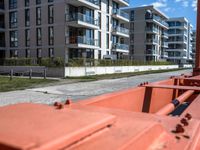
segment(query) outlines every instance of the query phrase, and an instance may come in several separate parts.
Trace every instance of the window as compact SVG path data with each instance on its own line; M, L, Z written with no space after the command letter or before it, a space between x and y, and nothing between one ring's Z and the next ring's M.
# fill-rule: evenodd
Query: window
M98 13L98 19L99 27L101 30L101 13Z
M17 57L18 57L18 51L16 50L10 50L10 58Z
M48 2L53 2L55 0L48 0Z
M54 49L53 48L49 48L49 56L50 58L54 57Z
M134 21L134 13L135 15L134 9L132 12L131 10L130 19L132 21Z
M36 25L41 25L41 7L37 7L36 10Z
M110 2L110 0L107 0L107 13L109 14Z
M18 45L18 31L10 31L10 47L17 47Z
M101 50L98 50L98 59L101 59Z
M29 47L30 45L30 29L26 29L25 32L25 43L26 47Z
M48 32L49 41L49 45L54 45L54 27L49 27Z
M109 31L109 17L108 15L106 21L107 31Z
M30 58L31 57L31 53L30 49L26 49L25 52L26 58Z
M29 0L25 0L25 7L28 7L30 3Z
M36 31L37 40L36 38L37 43L37 46L41 46L42 44L42 29L41 28L37 28Z
M38 49L37 50L37 58L41 58L42 56L42 49L40 48Z
M17 7L17 0L9 0L9 9L16 9Z
M48 22L49 24L53 24L54 20L54 9L53 5L49 5L48 8Z
M101 49L101 33L102 32L98 31L98 45Z
M106 39L107 43L106 41L106 48L109 49L109 34L107 34Z
M41 0L36 0L36 5L37 5L41 4Z
M28 26L30 26L30 9L25 9L25 24L26 28Z
M17 26L17 13L15 10L14 12L10 12L9 15L10 24L10 28L16 28Z

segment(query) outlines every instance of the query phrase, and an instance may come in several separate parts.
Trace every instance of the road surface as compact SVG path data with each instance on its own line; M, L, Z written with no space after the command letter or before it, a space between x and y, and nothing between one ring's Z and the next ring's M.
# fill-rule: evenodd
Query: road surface
M56 101L64 101L68 98L70 98L74 101L75 101L92 97L103 94L108 93L115 91L119 91L125 89L139 85L140 83L148 81L149 82L153 82L161 80L168 79L169 77L191 72L191 70L180 70L182 71L177 71L164 73L154 74L135 76L126 78L114 79L102 80L91 82L83 82L52 86L39 88L29 89L24 90L20 91L14 91L10 92L0 93L0 106L2 106L12 104L28 102L39 103L48 104L52 104Z

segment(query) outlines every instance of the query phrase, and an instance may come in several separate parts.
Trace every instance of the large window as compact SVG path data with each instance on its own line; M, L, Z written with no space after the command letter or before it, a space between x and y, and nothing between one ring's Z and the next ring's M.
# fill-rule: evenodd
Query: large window
M25 24L26 28L28 26L30 26L30 9L25 9Z
M48 22L49 24L53 24L54 22L54 9L53 5L49 5L48 8Z
M16 9L17 7L17 0L9 0L9 9Z
M9 15L10 24L10 28L16 28L17 26L17 13L15 10L14 12L10 12Z
M25 7L29 7L30 1L28 0L26 0L24 1Z
M41 28L37 28L36 30L37 40L36 38L37 42L37 46L41 46L42 44L42 29Z
M36 5L41 4L41 0L36 0Z
M49 27L48 31L49 41L49 45L54 45L54 27Z
M41 7L37 7L36 10L36 25L41 25Z
M18 45L18 31L10 31L10 47L17 47Z
M26 47L29 47L30 45L30 29L26 29L25 32L25 41Z

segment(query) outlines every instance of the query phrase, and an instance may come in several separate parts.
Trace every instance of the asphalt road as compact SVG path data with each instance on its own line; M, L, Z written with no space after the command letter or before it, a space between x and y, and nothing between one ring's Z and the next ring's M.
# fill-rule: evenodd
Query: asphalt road
M125 78L116 79L102 80L91 82L83 82L75 83L60 85L46 87L40 88L30 89L19 91L14 91L10 92L0 93L0 106L19 103L30 102L36 103L51 104L55 102L56 101L64 101L68 98L70 98L75 101L92 97L103 94L108 93L115 91L119 91L125 89L139 85L140 83L148 81L149 82L153 82L161 80L167 79L171 76L176 76L184 73L188 73L192 71L190 70L180 70L182 71L178 71L163 73L155 74L143 75Z

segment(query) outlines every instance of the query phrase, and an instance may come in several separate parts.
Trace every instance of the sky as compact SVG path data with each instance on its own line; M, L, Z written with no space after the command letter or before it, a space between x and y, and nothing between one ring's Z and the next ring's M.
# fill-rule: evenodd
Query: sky
M196 26L196 22L197 4L197 0L130 0L130 5L131 7L135 7L149 5L153 5L164 13L169 17L186 17L191 23L194 27L195 30Z

